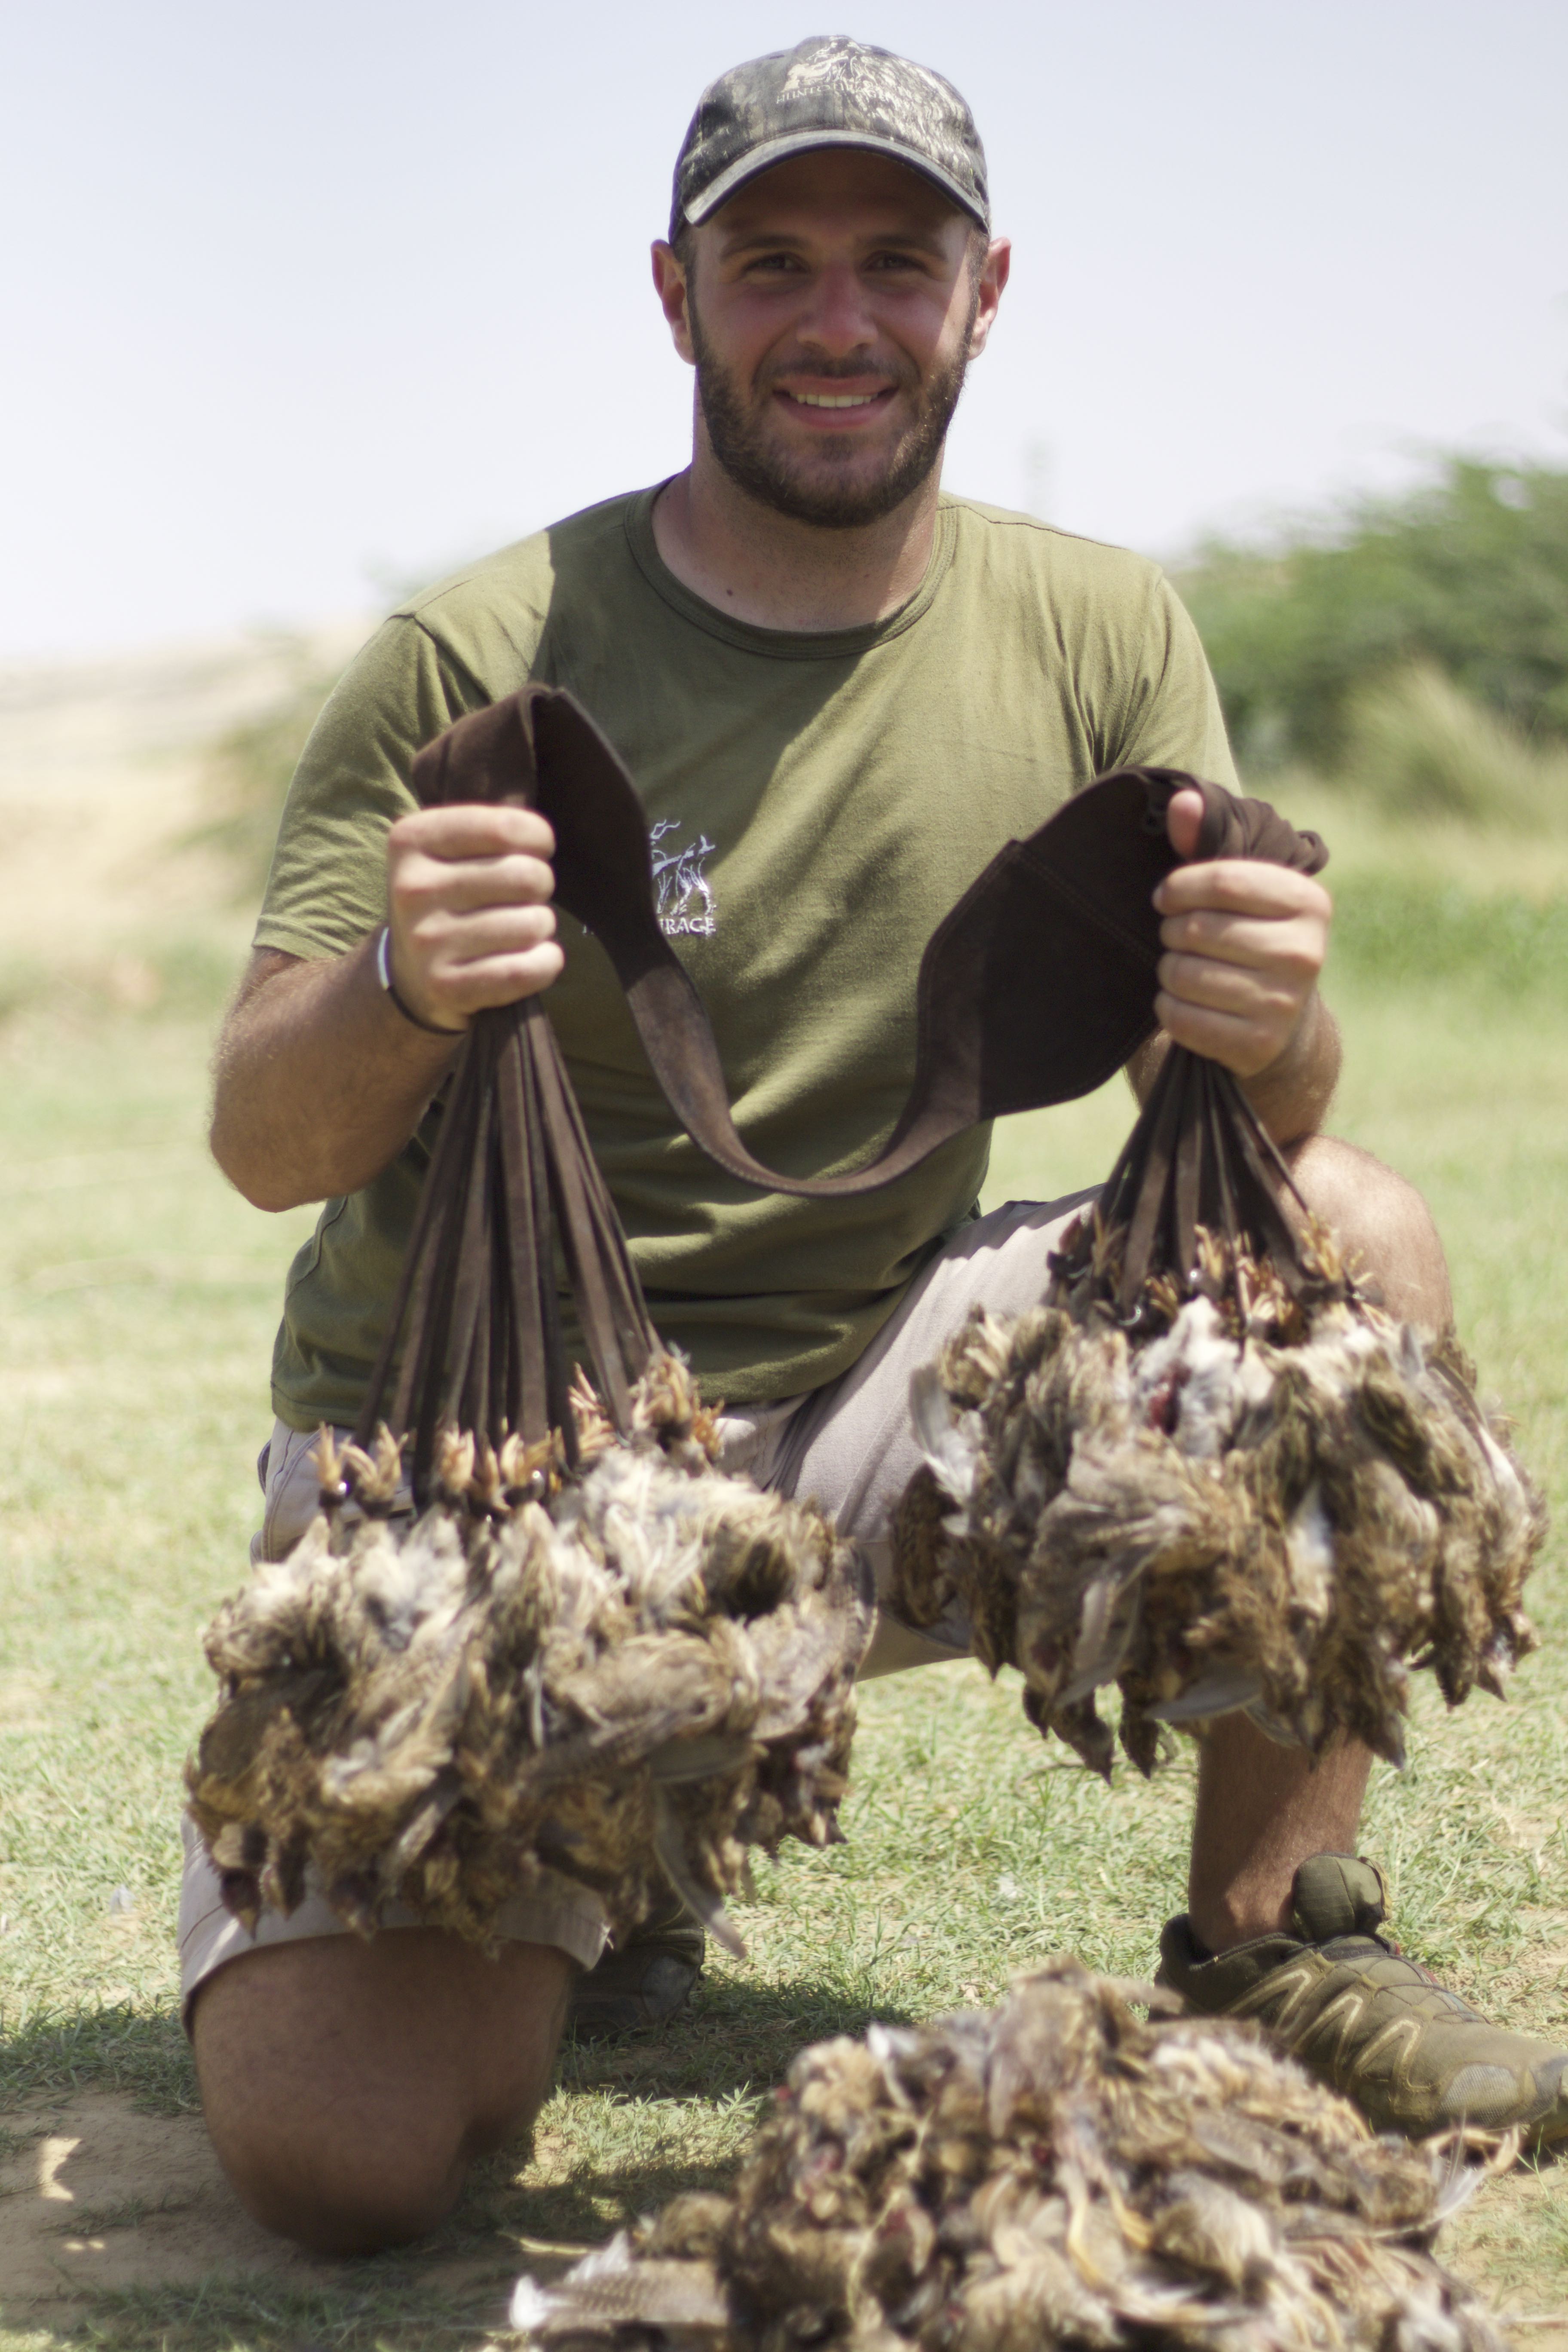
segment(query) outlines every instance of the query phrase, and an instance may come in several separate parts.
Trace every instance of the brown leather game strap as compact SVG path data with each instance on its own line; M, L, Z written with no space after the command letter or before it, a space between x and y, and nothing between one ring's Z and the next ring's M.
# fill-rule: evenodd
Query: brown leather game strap
M1198 1276L1198 1229L1231 1244L1224 1281L1247 1319L1241 1252L1269 1260L1290 1295L1350 1295L1351 1284L1326 1280L1281 1205L1287 1192L1306 1211L1288 1163L1229 1068L1174 1045L1166 1053L1126 1143L1098 1198L1099 1230L1121 1229L1120 1258L1105 1265L1100 1286L1106 1301L1129 1328L1137 1326L1146 1307L1145 1286L1156 1274L1173 1276L1181 1296L1191 1296ZM1093 1268L1096 1234L1087 1219L1052 1262L1053 1270L1070 1282Z
M975 1121L1081 1095L1110 1075L1151 1032L1160 931L1152 892L1174 864L1164 822L1172 794L1195 780L1171 769L1129 769L1088 786L1027 840L1008 843L932 935L920 966L915 1085L892 1137L868 1166L838 1177L788 1177L763 1167L735 1132L715 1035L697 992L658 925L646 814L625 765L569 694L536 685L457 722L418 755L412 782L423 804L502 802L539 807L555 831L556 896L610 953L652 1068L683 1127L722 1170L761 1188L819 1197L885 1186ZM355 1433L366 1450L382 1419L411 1446L410 1478L420 1508L437 1496L442 1432L460 1429L492 1448L491 1471L509 1477L507 1438L543 1446L554 1431L570 1467L577 1454L559 1299L558 1254L573 1294L598 1399L616 1429L629 1428L633 1386L658 1344L613 1202L593 1154L552 1026L538 996L479 1013L463 1036L383 1344ZM1111 1187L1127 1192L1138 1263L1148 1262L1143 1226L1169 1241L1172 1216L1137 1202L1188 1192L1200 1094L1185 1085L1176 1126L1161 1108L1175 1053ZM1316 871L1327 853L1266 807L1198 783L1205 807L1198 855L1266 856ZM350 1475L370 1508L395 1507L365 1453Z
M1007 843L933 933L919 968L916 1068L911 1094L891 1137L868 1165L837 1176L788 1176L761 1164L733 1127L718 1045L700 996L658 925L645 811L625 764L569 692L533 684L459 720L419 754L411 781L422 804L507 801L539 808L555 831L556 901L594 932L611 957L653 1072L683 1128L720 1167L737 1179L777 1192L815 1197L865 1193L893 1182L952 1137L984 1120L1079 1097L1103 1083L1152 1034L1160 924L1152 894L1178 861L1167 840L1166 810L1178 789L1195 788L1205 803L1196 857L1258 857L1316 873L1328 856L1317 835L1295 832L1272 808L1175 770L1142 766L1115 772L1079 791L1032 835Z

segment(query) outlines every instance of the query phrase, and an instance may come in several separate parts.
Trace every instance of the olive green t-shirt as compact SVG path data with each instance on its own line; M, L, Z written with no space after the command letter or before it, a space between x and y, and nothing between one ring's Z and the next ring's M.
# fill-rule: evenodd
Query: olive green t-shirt
M738 623L683 587L657 555L647 490L593 508L468 568L399 608L359 656L321 714L289 795L255 944L312 959L346 952L385 919L384 834L414 804L406 782L416 751L460 716L535 680L570 688L621 753L646 804L661 919L713 1020L739 1132L762 1161L789 1174L837 1172L872 1158L892 1129L913 1081L918 962L931 932L1007 839L1033 832L1076 787L1121 763L1157 762L1233 782L1223 721L1195 630L1155 564L1019 516L944 496L926 579L907 605L883 623L830 633L783 633ZM688 1353L711 1397L741 1402L800 1392L852 1364L930 1255L971 1213L986 1171L989 1129L962 1135L882 1192L812 1200L759 1192L719 1171L682 1132L653 1079L604 950L564 915L565 971L545 999L659 1330ZM331 1202L290 1271L274 1366L275 1411L294 1427L354 1419L380 1340L427 1154L434 1111L399 1159L358 1194ZM1018 1019L1062 1019L1062 1007L1019 1005Z

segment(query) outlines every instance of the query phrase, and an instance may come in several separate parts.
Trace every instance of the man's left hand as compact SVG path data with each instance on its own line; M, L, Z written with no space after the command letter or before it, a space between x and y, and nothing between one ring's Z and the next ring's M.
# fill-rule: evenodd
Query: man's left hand
M1177 1042L1222 1063L1245 1079L1257 1076L1289 1053L1311 1008L1326 950L1332 900L1319 882L1292 869L1263 861L1229 859L1178 866L1157 888L1153 905L1163 919L1156 1013L1162 1027ZM1168 812L1169 838L1179 856L1191 856L1204 810L1201 797L1190 790L1173 795Z

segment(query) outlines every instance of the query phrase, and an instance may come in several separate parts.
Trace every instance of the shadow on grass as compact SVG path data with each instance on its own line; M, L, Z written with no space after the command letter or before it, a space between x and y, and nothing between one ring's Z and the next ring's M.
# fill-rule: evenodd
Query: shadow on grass
M170 2116L194 2113L199 2105L193 2056L176 2009L150 2013L124 2005L87 2007L38 2019L13 2030L0 2014L0 2107L42 2094L94 2090L131 2093L142 2112Z
M652 2215L676 2197L698 2190L728 2190L733 2177L734 2162L692 2160L616 2167L612 2172L583 2167L563 2181L530 2188L525 2180L515 2196L515 2210L508 2216L509 2227L525 2247L516 2265L543 2278L567 2266L577 2252L600 2246L619 2230ZM531 2249L541 2246L551 2249L551 2258L540 2260Z
M723 1974L701 1979L689 2006L668 2025L651 2027L615 2042L578 2041L568 2035L560 2061L559 2084L563 2093L603 2092L623 2096L726 2098L748 2091L762 2094L782 2081L793 2058L807 2044L834 2035L861 2035L873 2019L898 2025L917 2021L907 2007L876 1995L873 1971L843 1980L803 1979L780 1984L756 1984Z
M702 1979L689 2008L671 2023L605 2042L565 2041L558 2074L562 2090L649 2097L726 2097L750 2088L762 2092L782 2080L791 2060L805 2043L837 2034L860 2034L874 2016L894 2024L914 2021L903 2006L877 1999L869 1974L845 1980L816 1979L758 1985L724 1975ZM173 2116L195 2113L199 2107L194 2059L176 2008L149 2013L127 2005L83 2006L11 2027L0 2012L0 2107L51 2092L90 2090L130 2093L142 2112Z

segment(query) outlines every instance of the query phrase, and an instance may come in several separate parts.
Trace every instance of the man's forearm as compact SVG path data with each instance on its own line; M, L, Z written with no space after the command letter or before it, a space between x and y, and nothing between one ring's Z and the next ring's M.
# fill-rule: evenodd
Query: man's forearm
M1338 1024L1320 995L1313 994L1291 1045L1267 1068L1240 1081L1244 1091L1280 1150L1288 1150L1321 1129L1336 1087L1342 1056ZM1126 1072L1141 1104L1146 1098L1172 1041L1161 1031L1131 1058Z
M382 1171L406 1142L461 1043L427 1034L403 1017L379 985L372 940L342 958L305 962L269 950L258 952L223 1031L216 1058L212 1149L219 1165L246 1198L258 1207L277 1211L358 1190Z
M1294 1038L1276 1062L1242 1082L1243 1089L1265 1127L1283 1151L1321 1130L1337 1086L1343 1055L1338 1024L1322 998L1314 992Z

